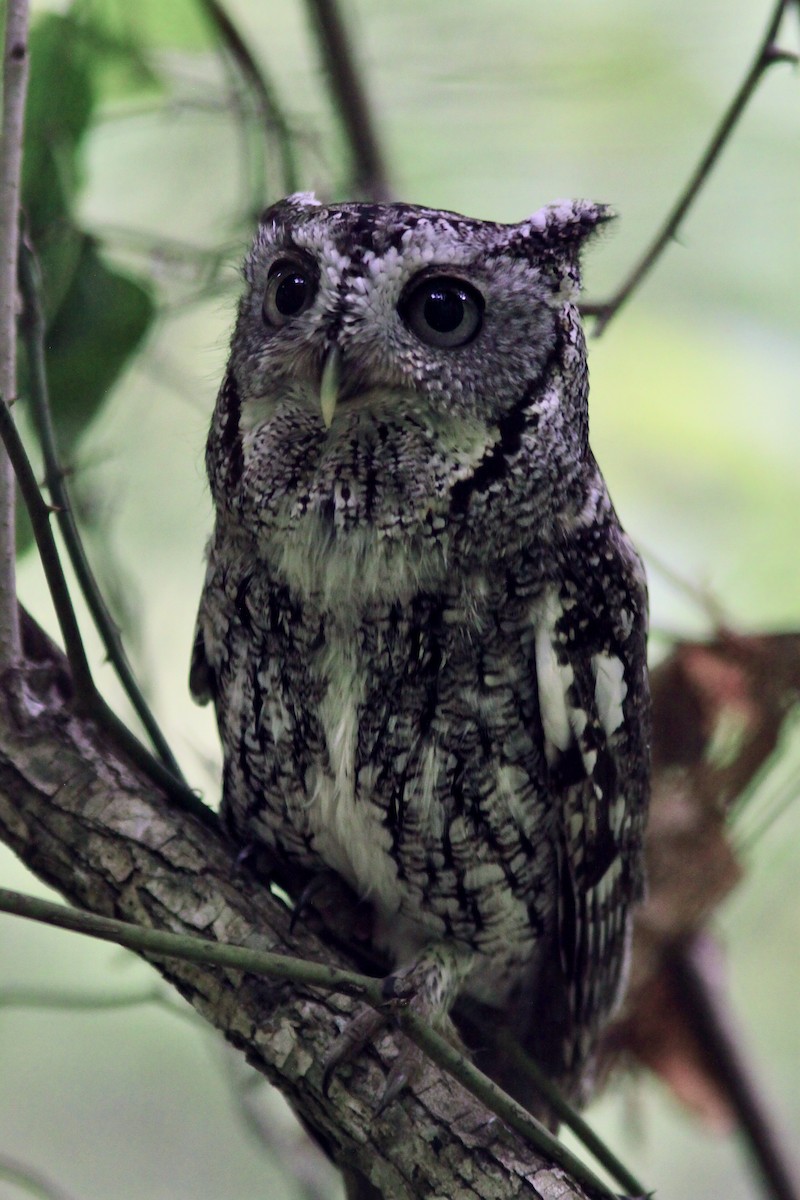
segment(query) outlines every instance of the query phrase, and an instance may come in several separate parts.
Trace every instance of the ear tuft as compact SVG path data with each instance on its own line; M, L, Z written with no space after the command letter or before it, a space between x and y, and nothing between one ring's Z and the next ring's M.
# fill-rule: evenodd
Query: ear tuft
M517 226L518 234L522 240L529 241L539 248L552 250L577 251L586 239L594 233L599 226L615 218L616 214L611 206L584 200L566 199L543 207Z

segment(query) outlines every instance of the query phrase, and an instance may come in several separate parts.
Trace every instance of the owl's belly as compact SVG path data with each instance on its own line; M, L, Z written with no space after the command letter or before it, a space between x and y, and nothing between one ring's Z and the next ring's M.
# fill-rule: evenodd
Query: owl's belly
M498 1002L552 928L555 881L552 803L548 803L542 755L536 737L536 705L518 631L507 646L496 630L479 640L464 637L441 603L432 602L403 617L391 612L356 626L309 633L306 648L298 653L297 639L266 638L259 671L242 661L258 688L253 721L238 755L229 755L226 813L240 836L266 842L308 869L331 868L374 905L380 937L397 962L407 960L430 939L451 939L478 953L480 961L467 989L488 1002Z

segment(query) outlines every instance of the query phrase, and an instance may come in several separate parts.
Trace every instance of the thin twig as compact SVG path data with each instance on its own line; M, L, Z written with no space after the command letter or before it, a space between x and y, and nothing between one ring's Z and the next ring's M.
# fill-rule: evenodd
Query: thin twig
M147 928L0 888L0 911L118 944L155 958L172 958L234 969L355 996L381 1010L386 1006L380 979L294 957ZM528 1112L474 1066L458 1050L411 1011L400 1009L397 1015L401 1028L432 1060L551 1161L567 1171L594 1196L616 1200L615 1194L579 1159L568 1150ZM626 1171L623 1186L637 1182ZM637 1185L634 1194L645 1195Z
M7 1155L0 1155L0 1179L5 1179L16 1189L18 1188L29 1195L39 1197L39 1200L72 1200L71 1194L67 1193L58 1185L49 1180L45 1175L24 1163Z
M368 1000L379 1006L382 1002L380 980L354 972L290 956L247 947L220 943L197 936L177 934L111 918L0 887L0 911L118 945L157 958L169 958L261 974L273 979L340 992Z
M28 0L7 0L3 68L2 140L0 144L0 391L6 403L12 404L16 397L16 370L17 264L24 121L28 73ZM16 558L15 485L13 470L6 454L0 449L0 665L7 667L19 662L21 650L17 608L15 562Z
M756 845L789 810L797 801L800 790L800 771L796 770L783 784L783 793L774 798L768 806L764 804L764 810L751 829L743 832L737 828L733 848L737 857L743 857L753 853ZM790 744L791 734L782 734L783 745ZM796 723L792 734L797 735Z
M89 712L95 703L96 692L71 598L59 558L50 523L51 510L45 502L8 406L4 401L0 406L0 438L10 461L28 513L41 562L61 632L76 694L84 711Z
M384 160L368 100L354 56L350 39L335 0L305 0L319 45L335 108L342 123L353 162L352 185L357 195L370 200L383 201L389 199L391 192Z
M260 115L264 133L274 134L280 156L283 191L294 192L298 187L298 174L295 160L293 135L272 84L255 58L239 30L220 0L199 0L215 30L222 44L231 56L247 86L254 96Z
M141 743L128 726L108 705L100 693L96 691L96 699L90 714L100 727L106 731L114 741L154 784L166 791L183 810L190 813L212 829L218 826L217 814L203 802L199 795L181 779L175 777L170 770Z
M490 1042L510 1060L521 1075L527 1077L558 1119L575 1134L600 1165L625 1189L629 1196L643 1196L647 1193L642 1186L560 1093L507 1027L500 1025L490 1030L482 1027Z
M11 462L27 510L66 651L75 692L77 710L95 721L106 730L137 766L155 783L166 790L181 807L208 825L216 826L217 817L182 780L178 779L143 746L127 726L108 706L94 684L50 523L51 511L42 496L31 464L8 407L0 395L0 439Z
M429 1026L413 1011L408 1010L399 1014L399 1022L402 1029L426 1054L428 1058L458 1081L469 1092L529 1142L558 1165L566 1170L592 1194L617 1199L616 1195L579 1159L573 1155L527 1110L474 1065L469 1059ZM633 1195L642 1198L647 1194L638 1189ZM626 1171L625 1177L628 1181L634 1179Z
M58 453L55 431L52 423L45 360L45 324L41 301L41 279L35 255L23 239L20 247L19 276L24 308L23 333L29 368L31 411L37 428L45 464L45 480L68 554L80 588L111 663L159 758L176 779L184 782L179 765L145 700L126 655L118 629L101 593L89 564L75 520Z
M668 583L676 590L688 598L700 611L713 629L732 628L734 624L721 601L709 586L694 581L689 576L685 576L663 558L649 545L645 545L637 538L637 547L647 564L648 568L652 567Z
M600 336L623 305L651 270L667 246L675 237L687 213L707 179L746 107L768 69L779 62L797 63L798 55L775 46L775 40L784 16L792 6L800 8L797 0L779 0L772 15L753 62L697 166L657 235L612 298L602 303L586 303L581 305L582 314L597 317L592 334Z
M797 1200L800 1195L800 1180L792 1169L768 1116L754 1080L744 1064L739 1047L741 1039L733 1028L730 1016L709 980L705 952L707 940L699 935L675 951L669 961L670 973L685 1010L691 1014L692 1029L734 1113L753 1160L762 1177L765 1194L773 1200Z
M0 986L0 1011L15 1008L56 1010L65 1012L110 1011L149 1005L160 1005L178 1014L191 1013L191 1009L181 1007L170 1001L163 990L156 984L136 992L129 990L114 992L82 991L34 987Z

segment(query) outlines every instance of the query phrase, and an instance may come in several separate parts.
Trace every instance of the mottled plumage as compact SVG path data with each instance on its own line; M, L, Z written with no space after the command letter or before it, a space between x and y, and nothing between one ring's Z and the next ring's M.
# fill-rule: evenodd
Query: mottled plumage
M375 907L377 937L401 970L416 965L442 1015L460 991L498 1008L524 993L542 1031L538 1050L557 1076L574 1088L620 989L632 906L642 893L641 841L648 793L648 698L645 661L646 595L641 565L616 516L588 444L586 355L577 307L580 245L609 211L588 202L561 202L516 225L501 225L407 205L321 204L300 194L266 210L245 267L246 286L208 442L207 464L216 513L198 625L191 686L199 699L214 698L224 752L223 816L238 841L264 842L287 864L335 871Z

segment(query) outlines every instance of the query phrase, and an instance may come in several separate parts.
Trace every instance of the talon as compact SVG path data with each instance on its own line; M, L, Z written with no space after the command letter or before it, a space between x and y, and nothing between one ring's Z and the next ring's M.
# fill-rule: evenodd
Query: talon
M421 995L420 991L425 975L413 969L406 968L392 972L381 980L381 991L382 997L387 1003L394 1002L413 1001L415 996Z
M328 1054L323 1065L322 1086L323 1094L327 1097L334 1072L337 1068L357 1055L386 1024L386 1016L370 1008L364 1008L355 1015L335 1041Z
M397 998L399 994L398 983L398 975L393 973L384 977L381 983L381 994L383 999L388 1002Z
M333 1073L340 1064L352 1058L383 1029L392 1022L401 1007L407 1006L434 1024L451 1043L463 1051L463 1044L448 1014L453 992L471 964L471 959L456 948L447 949L437 944L408 965L387 975L381 982L381 994L387 1005L379 1010L364 1008L359 1011L336 1040L323 1065L322 1086L324 1094L328 1094ZM413 1043L401 1036L399 1051L390 1069L385 1089L375 1111L379 1116L394 1102L407 1086L413 1085L421 1074L425 1059L423 1052Z
M399 1052L390 1070L385 1089L376 1109L376 1115L381 1115L401 1094L406 1087L415 1083L421 1074L424 1063L424 1054L415 1044L403 1038Z
M394 1079L392 1079L393 1071L390 1076L383 1094L376 1107L375 1112L376 1117L381 1116L384 1112L399 1096L409 1081L408 1076L405 1071L400 1071Z

